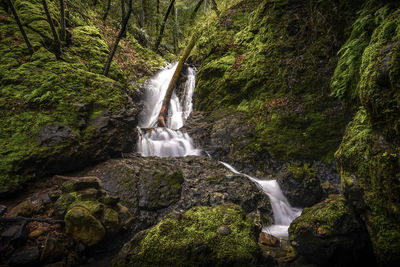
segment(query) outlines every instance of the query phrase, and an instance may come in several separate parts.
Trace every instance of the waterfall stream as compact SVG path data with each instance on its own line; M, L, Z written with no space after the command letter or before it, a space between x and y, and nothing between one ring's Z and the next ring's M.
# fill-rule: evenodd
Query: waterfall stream
M195 80L196 70L192 68L188 68L188 75L181 102L175 91L173 92L170 103L167 124L167 128L155 128L164 97L177 65L176 62L160 72L147 82L146 91L144 96L145 106L139 117L139 128L138 151L142 156L147 157L151 156L166 157L170 156L177 157L182 157L190 155L201 155L201 150L194 147L193 142L189 135L178 130L182 127L192 111L192 98L195 86ZM247 177L257 185L269 196L273 212L274 220L274 224L263 229L266 232L278 237L288 237L288 227L293 220L300 215L301 209L291 207L281 190L276 180L260 180L245 174L239 172L227 163L220 162L231 171L237 174L241 174Z

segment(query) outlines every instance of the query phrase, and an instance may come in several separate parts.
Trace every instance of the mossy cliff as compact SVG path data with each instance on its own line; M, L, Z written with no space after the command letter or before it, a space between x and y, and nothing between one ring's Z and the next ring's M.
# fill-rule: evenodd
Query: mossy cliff
M6 1L0 0L0 86L1 90L0 107L0 192L13 191L29 180L56 172L68 171L97 160L118 154L129 145L128 134L135 126L135 115L138 110L131 100L137 91L128 81L150 75L163 63L163 59L139 45L130 32L120 45L108 77L101 75L112 43L115 39L119 18L110 16L104 24L100 19L103 14L104 2L92 6L94 1L68 1L66 13L68 37L61 50L61 60L56 60L54 53L53 37L43 9L42 2L38 0L13 0L14 4L34 49L31 56ZM60 13L58 0L47 0L48 5L57 30L59 30Z
M400 260L400 135L400 11L398 3L385 4L370 2L371 8L367 4L357 21L365 20L365 14L375 14L375 19L369 40L360 49L356 56L343 54L341 61L345 61L354 66L356 75L350 76L344 88L345 95L353 95L360 104L352 106L357 112L353 120L348 126L341 145L335 155L342 179L342 186L345 196L360 215L367 226L375 254L381 265L398 265ZM364 38L366 33L355 29L349 41ZM339 64L335 77L346 77L345 70Z
M339 145L346 123L346 115L337 99L330 97L330 80L337 62L337 52L344 42L361 1L241 1L211 21L197 44L197 48L194 53L193 60L200 63L196 89L197 94L196 105L198 109L209 112L222 108L245 112L255 127L255 134L248 146L241 151L244 158L249 151L257 151L259 155L271 154L279 160L290 160L294 159L332 161L334 152Z
M225 204L212 207L199 206L191 209L183 214L179 214L175 216L177 218L166 218L154 227L138 234L128 243L125 246L120 253L120 257L114 262L114 266L256 266L257 258L259 255L259 251L256 241L256 236L253 227L252 221L243 211L239 206L232 204Z

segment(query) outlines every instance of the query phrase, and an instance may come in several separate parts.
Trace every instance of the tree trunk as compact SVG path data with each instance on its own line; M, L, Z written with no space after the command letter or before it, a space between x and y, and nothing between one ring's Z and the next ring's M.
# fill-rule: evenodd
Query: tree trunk
M9 5L11 9L17 24L19 28L27 46L30 54L33 54L33 48L30 42L24 29L20 20L17 12L11 0L8 0Z
M160 24L160 0L157 0L156 9L156 34L159 30Z
M177 66L170 83L166 92L158 118L158 122L157 123L158 127L166 127L166 122L165 118L168 114L168 110L171 97L174 90L176 86L179 76L184 64L195 44L196 34L193 34L180 59Z
M191 15L190 19L192 20L194 19L204 0L199 0L199 1L196 6Z
M108 14L110 10L111 4L111 0L108 0L106 9L105 13L103 17L103 20L104 22L107 18Z
M165 25L172 8L174 6L175 0L171 0L170 4L166 13L164 17L163 23L162 23L159 35L156 41L155 45L154 50L157 51L162 39L165 28Z
M132 12L132 1L134 0L130 0L129 3L129 8L126 16L123 22L121 29L111 50L106 63L104 71L104 75L107 76L108 76L109 71L112 60L114 56L119 43L123 36L126 30L129 19Z
M125 0L121 0L121 25L122 27L125 16Z
M60 0L60 13L61 21L60 19L61 27L61 39L62 41L66 41L66 28L65 11L65 0Z
M173 10L174 21L173 34L174 47L174 51L175 55L177 53L178 45L178 13L177 8L174 7Z
M46 14L47 20L50 26L54 40L55 47L54 50L55 50L54 52L57 59L58 61L61 57L61 47L59 38L56 30L52 19L50 15L46 0L42 0L42 3Z
M140 21L140 25L143 29L145 26L145 2L144 0L140 0L140 2L141 8L139 13Z

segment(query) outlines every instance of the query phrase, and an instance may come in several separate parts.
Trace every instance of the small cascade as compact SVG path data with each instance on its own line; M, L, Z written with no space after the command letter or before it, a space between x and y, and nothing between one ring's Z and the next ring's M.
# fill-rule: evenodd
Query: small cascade
M161 71L147 83L146 90L144 98L145 106L139 117L139 138L137 148L138 152L145 157L153 156L164 157L172 156L175 157L182 157L190 155L200 155L201 151L195 148L192 140L189 135L178 130L182 127L192 111L192 98L195 85L195 77L196 71L192 68L188 68L188 78L185 84L184 92L182 102L178 97L175 91L172 93L169 109L167 124L167 128L154 128L157 124L157 119L162 106L162 103L170 82L177 66L177 63L169 66L165 69Z
M226 163L222 162L221 163L234 173L244 175L254 182L269 196L273 213L274 224L263 228L263 232L271 234L277 237L281 237L288 238L288 229L292 221L297 217L301 215L302 209L291 207L291 206L281 190L279 185L276 180L259 180L246 174L240 173L230 165Z

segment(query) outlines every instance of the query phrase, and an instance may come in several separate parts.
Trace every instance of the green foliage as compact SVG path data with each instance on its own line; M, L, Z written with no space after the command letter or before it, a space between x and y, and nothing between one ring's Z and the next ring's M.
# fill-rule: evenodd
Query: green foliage
M130 251L127 262L115 262L113 266L224 266L232 264L236 266L246 265L247 266L255 266L258 249L252 229L251 219L247 217L243 211L239 206L232 204L226 204L213 207L194 207L177 218L168 218L163 220L154 227L147 231L144 237L137 246ZM222 235L218 232L218 228L223 225L229 228L232 232L226 235Z
M308 164L304 163L303 165L293 164L288 166L287 168L291 174L292 174L295 179L301 179L299 180L306 179L317 179L316 174L316 170Z

